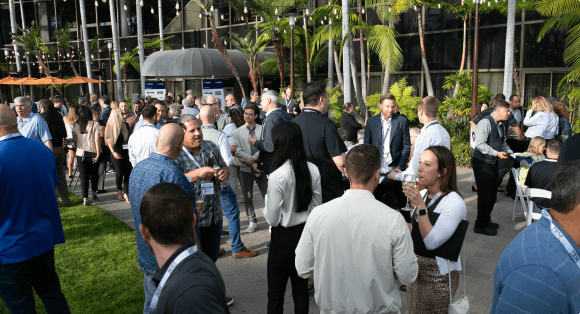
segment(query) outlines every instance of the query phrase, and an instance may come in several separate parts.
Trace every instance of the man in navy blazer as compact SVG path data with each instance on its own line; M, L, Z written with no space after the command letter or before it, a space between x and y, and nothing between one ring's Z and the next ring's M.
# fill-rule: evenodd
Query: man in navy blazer
M405 170L409 159L411 147L409 128L409 122L407 118L396 112L397 106L395 98L392 94L381 95L380 102L381 113L367 120L364 136L364 144L370 144L379 148L381 152L381 175L380 182L374 193L376 199L384 203L395 210L405 206L406 198L402 191L402 187L401 182L391 180L387 178L387 174L394 169ZM404 215L408 222L409 212L404 212Z

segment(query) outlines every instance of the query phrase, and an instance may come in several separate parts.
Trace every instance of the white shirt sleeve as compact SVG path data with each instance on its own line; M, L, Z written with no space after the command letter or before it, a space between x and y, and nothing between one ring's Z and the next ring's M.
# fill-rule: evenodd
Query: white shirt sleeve
M262 213L266 221L269 225L274 227L278 226L281 220L281 212L282 206L284 202L284 191L281 182L280 178L270 175L268 183L267 193L265 199L265 206Z
M303 278L307 278L313 275L314 271L314 243L312 234L310 230L311 226L313 222L313 219L308 219L303 230L301 237L295 251L295 265L298 275ZM411 245L412 248L412 242Z
M226 135L222 132L218 137L218 141L220 152L227 166L231 166L234 165L234 159L231 153L228 140Z
M466 205L464 201L454 193L446 196L437 207L437 211L440 215L432 229L427 236L423 239L425 246L428 250L433 250L439 247L451 238L454 233L466 214Z

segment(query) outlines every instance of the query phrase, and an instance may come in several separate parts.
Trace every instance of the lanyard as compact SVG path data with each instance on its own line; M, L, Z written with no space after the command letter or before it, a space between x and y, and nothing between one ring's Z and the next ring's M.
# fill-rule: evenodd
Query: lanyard
M546 210L542 210L542 217L548 219L550 222L550 229L553 235L559 240L566 250L569 255L579 268L580 268L580 258L569 242L567 238L565 236L554 224L552 218Z
M21 137L22 136L19 132L15 132L15 133L8 134L4 136L0 137L0 141L1 141L17 137Z
M157 127L154 125L150 123L145 123L144 122L143 127L151 127L156 129Z
M436 121L432 122L431 122L424 127L423 131L427 130L428 128L434 125L438 124L438 122Z
M316 113L314 114L323 115L320 112L314 109L310 109L306 108L301 111L304 113Z
M176 258L170 265L161 280L151 300L149 311L149 313L154 313L156 309L159 298L160 295L164 286L171 274L180 263L186 258L192 255L198 251L197 245L195 245L180 253Z
M202 168L195 158L192 156L188 149L184 146L182 149L186 154L191 161L199 168ZM202 162L204 162L204 158L203 151L201 154ZM205 167L205 162L204 165Z
M429 204L426 204L426 207L430 208L429 207L428 205L431 204L435 204L435 203L437 200L442 194L441 190L440 192L437 193L429 203ZM424 201L426 201L428 196L429 192L427 191L424 197Z

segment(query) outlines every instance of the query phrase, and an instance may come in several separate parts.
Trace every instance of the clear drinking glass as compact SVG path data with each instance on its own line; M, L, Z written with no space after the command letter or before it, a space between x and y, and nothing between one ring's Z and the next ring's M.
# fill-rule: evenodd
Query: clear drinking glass
M403 174L403 180L402 184L403 186L406 184L413 184L417 180L417 176L414 174ZM412 209L410 206L409 198L407 196L406 205L403 209L402 207L401 210L406 211L412 211Z

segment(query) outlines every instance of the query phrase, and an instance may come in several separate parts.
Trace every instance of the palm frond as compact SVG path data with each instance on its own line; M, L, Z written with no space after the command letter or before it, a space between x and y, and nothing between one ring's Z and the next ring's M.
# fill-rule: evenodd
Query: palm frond
M391 71L394 72L402 68L403 62L403 55L400 47L395 38L396 32L388 26L382 25L371 26L367 36L369 48L377 54L384 68L389 61Z

